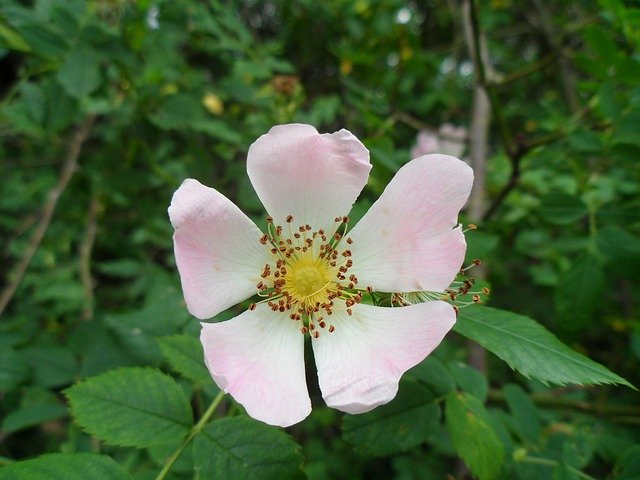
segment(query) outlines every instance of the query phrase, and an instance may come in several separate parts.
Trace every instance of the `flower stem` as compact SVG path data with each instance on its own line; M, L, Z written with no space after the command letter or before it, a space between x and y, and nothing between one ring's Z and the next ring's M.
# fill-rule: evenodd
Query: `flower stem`
M221 402L224 396L224 392L220 391L198 422L194 425L189 434L167 461L160 472L154 480L163 480L169 472L174 464L193 439L203 428L208 422L215 411Z

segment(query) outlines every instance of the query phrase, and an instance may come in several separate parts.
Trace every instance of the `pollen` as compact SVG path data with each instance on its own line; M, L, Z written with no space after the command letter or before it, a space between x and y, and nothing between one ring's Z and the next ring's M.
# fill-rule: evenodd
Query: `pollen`
M256 273L256 293L262 300L249 306L250 310L254 310L258 304L265 303L275 312L284 312L286 318L300 323L300 332L318 338L320 334L319 329L332 333L337 329L333 324L327 323L324 319L340 309L349 315L353 315L353 308L363 300L363 293L370 290L368 286L356 287L359 279L352 273L348 273L354 263L351 258L351 250L340 247L344 242L351 247L354 241L346 236L349 217L335 217L336 226L332 233L320 229L316 231L308 224L296 225L293 215L287 215L284 226L276 225L272 217L267 217L267 232L257 240L271 252L272 260Z
M328 302L329 298L329 290L332 283L332 272L333 268L323 259L315 257L312 252L307 251L300 258L292 259L288 265L286 271L284 288L288 293L293 303L298 303L306 310L312 309L317 304L324 304Z

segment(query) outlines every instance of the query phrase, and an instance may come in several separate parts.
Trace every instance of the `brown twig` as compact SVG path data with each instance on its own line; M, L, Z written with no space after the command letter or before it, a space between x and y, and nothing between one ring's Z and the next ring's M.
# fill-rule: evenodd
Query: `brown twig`
M89 204L87 215L87 223L84 238L79 248L79 266L80 276L83 287L85 298L82 316L83 320L88 321L92 319L94 314L94 284L91 272L91 258L97 230L97 216L100 206L99 201L96 197L92 197Z
M60 197L66 188L75 171L82 146L88 136L95 117L90 115L76 129L71 139L58 181L54 187L49 193L43 206L41 218L37 224L26 250L17 265L10 280L0 294L0 316L11 300L21 281L47 230Z

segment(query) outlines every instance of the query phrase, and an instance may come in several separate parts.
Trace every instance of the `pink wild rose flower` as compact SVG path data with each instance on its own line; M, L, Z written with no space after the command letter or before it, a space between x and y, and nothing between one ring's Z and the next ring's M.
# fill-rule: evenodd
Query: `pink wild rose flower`
M250 146L247 161L248 176L269 215L265 234L240 209L218 191L187 178L174 195L168 212L173 226L175 255L187 307L199 319L207 319L257 294L262 299L231 320L215 323L202 323L201 339L207 367L218 386L242 404L250 416L266 423L284 427L302 421L312 410L305 378L304 355L305 336L310 336L322 395L328 406L353 414L366 412L395 398L401 375L421 361L437 346L456 321L454 309L448 302L435 300L392 308L371 305L369 292L442 292L452 283L462 264L467 245L457 217L469 194L474 177L469 166L454 157L435 154L416 158L401 168L373 206L351 231L347 231L349 211L367 181L371 167L368 149L348 130L324 135L308 124L277 125Z

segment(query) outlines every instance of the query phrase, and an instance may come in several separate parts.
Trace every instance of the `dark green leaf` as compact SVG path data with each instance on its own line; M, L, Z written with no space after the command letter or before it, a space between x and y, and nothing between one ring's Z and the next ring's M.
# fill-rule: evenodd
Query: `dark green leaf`
M100 60L101 60L99 53L89 46L84 44L79 44L69 52L59 70L57 76L58 80L69 96L76 98L82 98L94 92L99 86L101 82Z
M551 193L542 198L541 204L539 210L540 214L544 220L555 225L569 225L574 223L584 217L588 213L587 206L579 198L563 193Z
M0 391L7 391L14 388L29 377L30 373L29 365L24 358L22 354L10 348L2 348L0 351Z
M561 329L568 331L577 331L588 325L598 311L602 304L602 300L605 294L605 277L601 266L596 258L588 254L575 261L568 270L560 276L555 292L555 305L558 319L561 323Z
M173 440L187 434L193 422L192 412L189 401L181 387L170 377L154 369L132 367L114 370L86 380L64 391L70 403L72 413L78 424L91 434L111 444L145 447Z
M618 383L633 387L628 381L610 371L605 367L570 349L542 326L528 317L511 312L488 307L470 307L461 310L454 328L457 332L477 342L509 364L514 369L528 377L533 377L543 381L563 385L569 383L585 384Z
M440 410L429 390L414 381L405 381L401 383L397 397L388 404L378 407L370 412L358 415L344 416L343 435L357 450L367 455L388 455L406 450L425 442L439 423Z
M86 453L51 453L33 459L22 461L0 468L0 480L125 480L134 480L129 474L109 456Z
M176 335L161 337L157 339L163 354L173 369L187 378L199 383L211 383L211 377L204 363L204 355L202 345L197 338L187 335L178 334Z
M78 372L78 364L77 360L71 351L62 347L55 345L37 345L27 347L21 350L24 359L28 361L31 367L33 374L33 384L38 386L49 387L56 387L68 385L72 383L76 377Z
M452 393L447 396L446 403L446 424L456 451L479 480L489 480L497 478L500 472L504 458L504 450L502 445L491 425L491 420L482 403L472 396L465 393Z
M509 384L503 387L503 391L507 404L515 420L521 439L530 444L535 444L539 441L541 430L540 423L537 410L535 405L524 390L520 386L513 384Z
M486 377L478 370L462 362L451 362L448 367L458 387L462 390L472 395L482 402L486 400L489 388Z
M615 473L614 480L637 480L640 476L640 445L635 445L625 451L623 455L616 463L614 473Z
M456 383L450 371L442 362L432 355L431 355L406 373L412 376L427 385L434 395L439 396L446 394L456 389Z
M222 478L252 480L269 480L274 479L291 480L304 478L301 466L303 461L299 446L283 431L242 416L219 419L206 426L200 434L195 438L192 451L197 471L201 478Z

